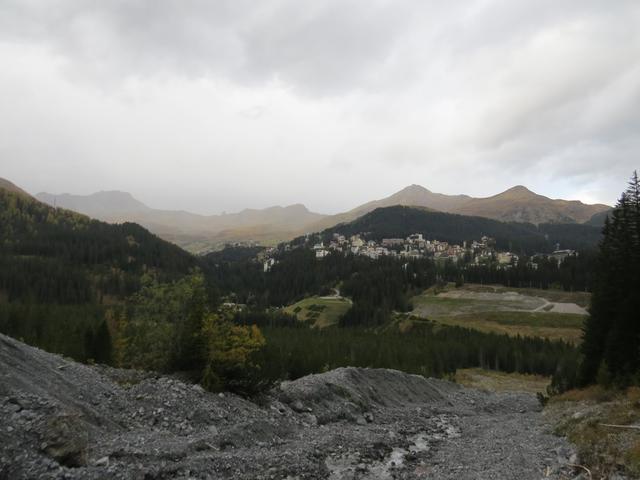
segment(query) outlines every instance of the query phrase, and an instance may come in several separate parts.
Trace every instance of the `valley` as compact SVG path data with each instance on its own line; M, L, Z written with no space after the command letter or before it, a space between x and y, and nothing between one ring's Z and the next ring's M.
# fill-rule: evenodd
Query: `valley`
M25 478L103 478L128 478L128 471L155 476L241 478L418 478L432 474L438 478L571 477L579 473L573 446L551 432L556 427L570 435L587 427L561 424L575 405L556 401L579 384L580 366L592 297L595 250L602 237L600 228L580 223L534 224L439 212L426 207L391 206L377 208L353 220L267 247L248 242L195 256L134 223L109 223L41 202L12 184L0 190L0 217L3 221L0 284L0 331L33 346L0 335L0 371L6 380L0 410L11 429L1 452L0 473ZM549 420L540 411L547 402L557 405ZM523 435L521 448L514 453L508 440ZM609 461L598 457L596 468L611 469ZM594 453L575 439L585 459ZM43 390L39 369L52 379ZM78 383L71 397L63 385ZM18 471L6 459L20 457Z
M640 112L640 2L372 1L166 1L0 0L0 407L0 480L640 480Z

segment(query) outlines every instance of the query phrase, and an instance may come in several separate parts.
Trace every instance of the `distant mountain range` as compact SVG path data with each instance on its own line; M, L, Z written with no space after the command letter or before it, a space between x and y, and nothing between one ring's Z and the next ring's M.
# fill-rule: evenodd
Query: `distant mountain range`
M284 207L276 206L263 209L246 209L237 213L217 215L201 215L183 211L162 210L151 208L133 197L130 193L118 191L106 191L85 195L39 193L35 197L44 203L72 210L110 223L133 222L138 223L156 234L193 252L200 252L221 247L225 243L254 241L263 244L272 244L291 239L303 233L320 231L342 223L348 223L378 208L394 206L416 206L435 211L481 217L508 222L530 223L536 225L546 223L584 223L600 226L611 207L601 204L591 205L576 201L549 198L535 193L522 186L517 186L491 197L477 198L466 195L447 195L433 192L419 185L411 185L388 197L368 202L350 210L336 215L327 215L311 212L302 203ZM0 179L0 187L27 194L9 181Z
M76 211L107 222L118 223L126 221L138 223L160 236L192 251L202 251L228 242L253 241L264 243L276 243L293 237L308 226L322 219L324 215L311 212L303 205L297 204L284 207L276 206L263 209L246 209L237 213L217 215L201 215L183 211L161 210L151 208L136 199L129 193L118 191L105 191L84 196L80 195L40 193L36 195L37 199L48 204Z
M419 185L411 185L396 193L383 199L369 202L344 213L325 217L316 224L311 226L312 231L318 231L341 223L350 222L376 209L398 205L405 206L418 206L444 212L483 217L508 222L531 223L535 225L543 223L586 223L595 215L608 211L611 207L601 204L588 205L578 201L556 200L534 193L523 186L517 186L491 197L483 198L476 198L465 195L447 195L433 192Z

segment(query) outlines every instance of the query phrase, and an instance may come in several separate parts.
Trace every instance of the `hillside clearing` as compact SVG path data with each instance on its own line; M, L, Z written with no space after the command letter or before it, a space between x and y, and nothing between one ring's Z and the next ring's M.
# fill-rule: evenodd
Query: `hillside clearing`
M313 327L322 328L337 324L341 316L344 315L351 306L351 300L339 296L333 297L322 297L314 296L302 300L283 309L284 312L292 315L296 315L299 320L309 322Z
M442 291L432 289L412 298L414 309L411 315L432 320L445 325L465 327L485 332L502 333L514 336L535 336L555 340L561 339L576 344L580 341L582 334L582 326L587 313L585 308L569 300L579 301L583 305L588 302L588 294L582 293L520 289L516 291L500 287L472 285L458 289L446 289ZM546 297L538 296L541 292L546 292ZM558 302L549 300L563 300Z
M546 392L547 387L550 383L550 377L539 375L530 375L515 373L508 373L476 368L470 368L466 369L458 369L455 375L455 382L466 387L476 388L494 392L526 392L531 393Z

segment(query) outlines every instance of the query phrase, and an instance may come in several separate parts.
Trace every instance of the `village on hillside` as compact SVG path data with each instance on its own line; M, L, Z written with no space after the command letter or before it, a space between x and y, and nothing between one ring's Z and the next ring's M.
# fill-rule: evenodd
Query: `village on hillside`
M348 237L334 232L332 239L326 243L321 241L313 244L312 248L317 259L321 259L333 252L365 256L375 260L387 256L409 259L431 258L438 262L445 262L450 261L454 263L462 262L477 265L493 265L501 269L509 269L518 263L519 256L509 251L497 251L495 239L483 235L480 240L466 241L461 245L433 239L425 239L423 234L419 233L412 234L405 238L384 238L379 242L364 239L362 234L358 234ZM576 251L567 249L561 250L557 244L555 250L549 254L537 254L528 259L528 265L532 268L537 268L536 260L542 257L555 260L560 264L568 257L577 255ZM277 249L268 249L263 260L265 273L277 262L273 255Z

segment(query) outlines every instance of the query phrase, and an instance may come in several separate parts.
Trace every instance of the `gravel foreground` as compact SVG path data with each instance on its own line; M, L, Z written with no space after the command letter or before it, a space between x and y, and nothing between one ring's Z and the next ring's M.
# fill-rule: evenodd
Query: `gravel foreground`
M257 404L231 394L211 394L199 387L169 377L79 364L0 335L0 479L287 479L509 479L576 478L574 448L563 439L547 433L536 397L525 393L490 393L461 387L449 382L380 369L343 368L281 384Z

